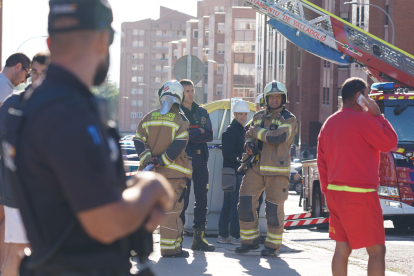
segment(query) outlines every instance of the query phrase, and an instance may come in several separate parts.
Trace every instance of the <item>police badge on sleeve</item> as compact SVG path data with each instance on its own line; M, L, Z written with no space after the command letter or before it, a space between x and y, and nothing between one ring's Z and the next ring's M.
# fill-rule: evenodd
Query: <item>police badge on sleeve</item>
M11 144L4 140L3 140L2 144L4 155L4 163L7 168L14 172L15 171L16 171L15 159L16 153L15 147Z

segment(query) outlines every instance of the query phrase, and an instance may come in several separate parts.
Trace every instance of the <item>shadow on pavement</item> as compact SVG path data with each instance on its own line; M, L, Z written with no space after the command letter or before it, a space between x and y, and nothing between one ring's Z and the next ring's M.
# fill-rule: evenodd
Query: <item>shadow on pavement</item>
M282 258L290 258L294 257L290 254L295 254L302 252L302 250L294 250L284 245L283 245L279 252L277 257L264 257L260 256L260 253L263 248L263 244L259 249L251 251L245 254L238 254L234 252L234 248L227 248L227 252L226 250L223 256L229 259L234 259L239 260L239 264L243 267L244 271L242 272L248 275L258 275L262 276L273 275L296 276L300 275L295 269L291 268L287 262ZM285 257L288 255L290 257Z

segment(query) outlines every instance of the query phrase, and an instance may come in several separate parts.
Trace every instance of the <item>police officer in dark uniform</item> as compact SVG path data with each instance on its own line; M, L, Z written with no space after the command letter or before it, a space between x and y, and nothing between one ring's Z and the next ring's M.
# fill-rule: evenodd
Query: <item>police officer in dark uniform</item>
M179 82L184 88L184 99L181 107L190 123L189 136L189 141L187 145L186 152L192 159L193 173L192 178L194 185L195 202L193 228L193 242L191 248L192 250L215 251L214 245L208 243L204 237L206 225L207 203L208 182L209 180L208 161L209 155L208 148L206 143L213 140L213 131L211 122L207 110L199 106L194 100L194 83L190 80L184 79ZM185 213L188 207L191 184L191 180L187 180L187 184L186 193L184 199L184 208L180 216L185 226Z
M92 95L89 88L104 82L109 66L109 45L113 42L112 11L106 0L51 0L50 4L48 45L51 52L51 61L45 81L33 91L28 91L8 113L6 139L2 143L6 166L32 249L31 255L23 260L19 275L130 275L131 264L129 260L132 243L137 236L132 234L142 225L150 234L161 222L165 209L170 207L173 194L166 179L153 173L140 173L135 179L135 185L126 189L125 172L118 142L119 138L113 122L107 120L102 102ZM139 252L140 248L132 248Z

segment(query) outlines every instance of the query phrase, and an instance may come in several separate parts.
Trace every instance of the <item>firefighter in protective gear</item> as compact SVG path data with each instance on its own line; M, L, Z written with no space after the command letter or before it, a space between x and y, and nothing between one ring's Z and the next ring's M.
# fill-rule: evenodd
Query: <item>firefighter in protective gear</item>
M184 96L182 85L176 81L167 81L158 92L161 108L148 113L140 122L134 140L135 147L141 161L140 170L144 169L147 165L151 163L155 165L155 171L166 177L169 181L175 193L173 209L166 213L166 217L164 222L160 227L161 242L160 240L161 252L163 257L189 257L189 252L182 250L183 226L182 222L179 216L183 208L182 194L186 185L187 179L191 179L192 171L191 161L185 151L189 136L188 132L189 124L188 120L180 110L179 106L183 100Z
M256 97L255 101L256 107L256 112L258 112L263 109L263 94L260 94L260 95Z
M255 113L252 124L245 137L245 152L242 160L253 160L251 166L247 168L246 174L243 179L239 196L238 210L242 245L236 248L236 253L246 253L253 249L260 248L259 240L260 236L257 213L258 199L262 192L266 190L266 214L268 231L261 256L275 256L282 243L282 236L284 228L284 204L288 196L290 171L290 160L289 155L291 145L297 132L297 121L294 115L283 107L288 101L288 94L284 85L274 80L265 87L263 99L265 110Z

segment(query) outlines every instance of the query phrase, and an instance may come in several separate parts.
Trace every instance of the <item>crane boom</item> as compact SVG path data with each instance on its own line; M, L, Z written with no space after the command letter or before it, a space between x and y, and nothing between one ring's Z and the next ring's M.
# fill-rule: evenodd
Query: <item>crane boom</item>
M352 59L363 65L366 73L376 82L393 82L400 87L414 87L414 56L394 46L336 16L306 0L241 0L260 13L266 15L272 19L268 23L293 43L307 51L326 59L330 58L325 56L327 46L332 54L336 53L345 61L352 62ZM300 40L305 38L302 34L305 34L308 41L313 40L312 47L307 48L308 43L300 44ZM296 33L297 39L292 34L292 29ZM320 46L321 50L316 50ZM337 59L337 63L342 63Z

